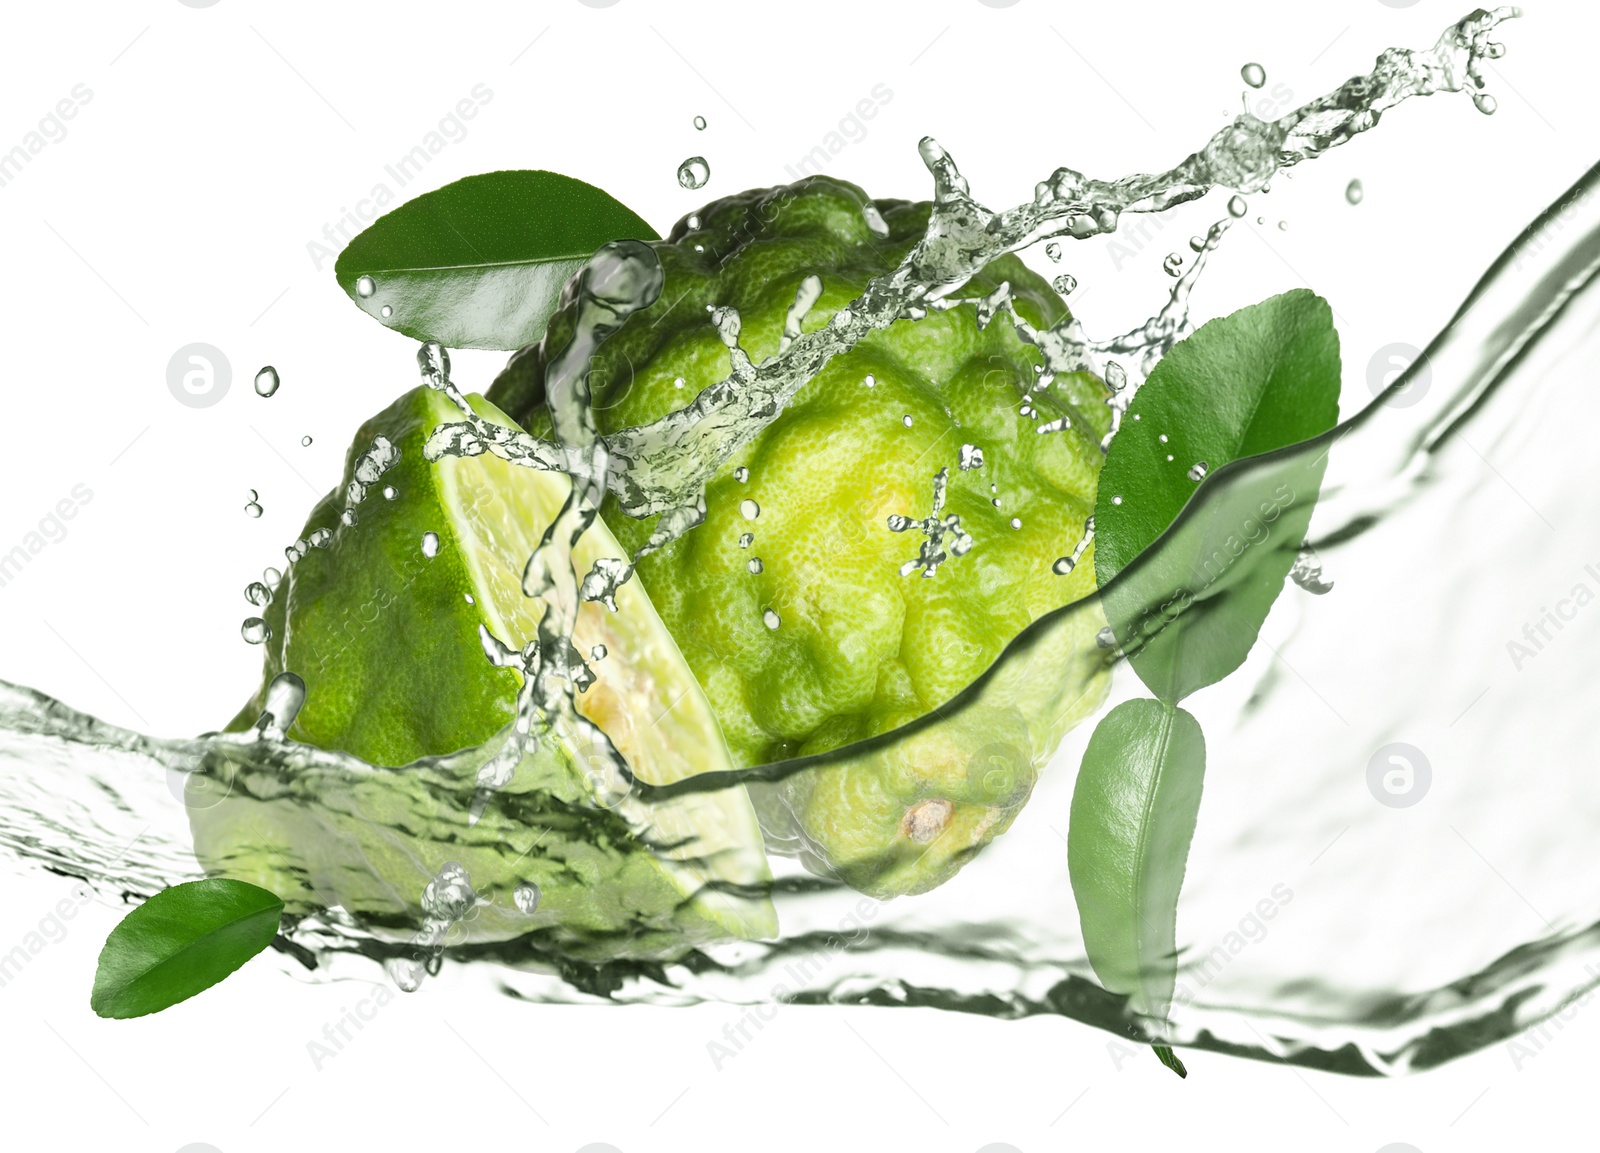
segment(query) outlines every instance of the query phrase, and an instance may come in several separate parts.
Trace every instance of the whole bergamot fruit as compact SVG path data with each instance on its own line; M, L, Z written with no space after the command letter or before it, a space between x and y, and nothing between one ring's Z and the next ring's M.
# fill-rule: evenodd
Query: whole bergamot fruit
M189 807L197 857L209 872L259 884L281 896L292 914L339 906L371 928L406 937L433 912L423 894L448 865L463 868L478 899L451 939L485 943L524 937L560 956L599 960L675 957L701 942L773 936L777 930L760 830L745 789L737 785L650 802L607 767L589 735L557 722L473 821L477 763L445 755L495 740L513 716L522 672L486 658L489 637L517 650L534 638L545 603L522 592L523 568L571 489L565 475L514 466L492 455L426 461L423 446L436 427L464 417L441 392L418 386L364 424L350 448L343 483L316 507L264 618L269 629L262 686L228 727L248 731L270 703L272 679L287 671L304 681L305 699L286 735L303 744L353 754L366 764L306 765L279 774L252 764L247 744L190 779ZM594 678L577 697L577 711L601 728L639 781L656 786L732 766L707 701L641 587L623 587L614 613L598 604L582 605L572 639ZM599 558L623 555L604 525L595 525L572 553L580 574ZM511 421L481 397L467 398L480 417L510 428Z
M1109 416L1103 384L1088 373L1066 376L1035 392L1043 360L1004 314L980 328L975 302L900 320L833 360L706 486L706 522L638 564L638 576L710 700L737 765L746 767L828 752L889 732L949 705L1033 620L1095 591L1091 555L1064 576L1052 567L1078 543L1092 509ZM732 305L742 317L741 347L757 362L777 351L786 316L804 279L819 275L823 290L801 325L811 332L901 261L928 226L930 204L871 199L853 184L819 176L790 186L747 192L709 204L653 245L666 275L657 303L629 317L594 358L590 384L601 434L657 420L729 375L730 356L707 310ZM799 855L811 869L881 897L925 891L943 882L1012 821L1064 732L1099 706L1108 680L1105 661L1068 659L1059 646L1025 653L1007 672L1015 685L1050 684L1050 708L1035 707L1027 691L918 729L908 739L791 774L771 787L753 786L770 848ZM515 355L487 395L536 435L552 432L543 401L544 370L572 339L575 296L570 291L541 342ZM1061 322L1067 309L1049 285L1010 255L988 265L960 294L975 301L1008 281L1016 311L1037 328ZM974 544L927 576L901 568L919 554L919 529L890 519L930 517L937 473L949 486L941 517L955 514ZM654 521L631 519L608 500L602 514L620 543L632 551L645 542ZM1097 611L1068 642L1079 653L1096 654Z

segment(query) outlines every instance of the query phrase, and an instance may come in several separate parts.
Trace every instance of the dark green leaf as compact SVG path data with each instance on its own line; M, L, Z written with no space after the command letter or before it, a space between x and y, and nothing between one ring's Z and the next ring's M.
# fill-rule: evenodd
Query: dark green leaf
M1186 712L1147 698L1125 701L1103 717L1088 742L1074 790L1068 830L1068 865L1087 955L1099 980L1108 991L1129 997L1129 1007L1138 1014L1164 1022L1172 997L1176 976L1176 909L1200 802L1205 763L1204 739L1198 722Z
M1095 565L1109 623L1135 670L1158 698L1173 703L1232 672L1247 656L1303 541L1325 466L1325 448L1250 475L1224 466L1313 438L1334 426L1341 373L1337 338L1326 301L1299 289L1208 323L1168 352L1135 397L1101 471L1096 511ZM1203 484L1191 479L1189 470L1202 461L1210 472ZM1207 494L1168 532L1198 490ZM1140 572L1113 582L1138 557Z
M508 170L467 177L410 201L379 218L344 249L334 267L339 284L361 308L385 324L417 340L436 340L449 347L515 350L538 339L556 308L561 285L602 245L617 239L653 240L658 237L646 222L605 192L582 181L544 170ZM370 278L374 291L363 297L357 289L363 277Z
M158 1012L215 985L269 945L277 934L283 903L274 893L243 882L221 878L191 882L165 889L132 911L112 930L100 954L90 1005L103 1018L130 1018Z
M1171 1047L1162 1045L1151 1046L1158 1059L1168 1068L1182 1078L1187 1078L1187 1070L1182 1061Z

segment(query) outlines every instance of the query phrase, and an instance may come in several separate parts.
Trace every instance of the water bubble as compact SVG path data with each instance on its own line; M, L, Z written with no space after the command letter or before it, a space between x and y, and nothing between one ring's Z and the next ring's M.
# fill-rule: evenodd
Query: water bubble
M1258 89L1264 86L1266 78L1265 70L1260 64L1251 62L1244 65L1241 70L1241 77L1248 86Z
M1186 475L1191 481L1198 482L1204 479L1209 470L1208 464L1204 461L1196 461L1187 471Z
M673 385L675 389L681 389L685 387L686 383L686 379L680 376L674 379Z
M276 590L281 582L282 578L282 574L276 568L268 567L263 571L263 580L266 586L271 590Z
M740 483L744 483L748 481L749 473L748 467L740 466L735 468L733 475L735 480Z
M1364 187L1361 179L1352 179L1347 185L1345 191L1345 198L1349 204L1354 205L1361 203L1364 198Z
M1277 225L1278 229L1281 231L1286 231L1288 227L1288 224L1286 220L1280 220Z
M1241 218L1246 214L1248 206L1243 196L1235 195L1228 200L1227 209L1230 215L1235 218Z
M758 558L752 558L747 565L748 571L753 575L759 575L765 570L762 561Z
M354 527L358 522L358 515L354 507L347 507L341 515L341 522L347 526Z
M392 316L393 310L390 305L384 304L380 310L380 315L384 318L389 318Z
M368 298L372 296L376 288L376 284L372 277L365 275L361 275L356 282L356 290L359 297L364 298Z
M763 612L763 622L769 630L776 630L780 627L781 621L778 613L774 610L769 608Z
M383 497L387 500L394 500L397 495L397 491L393 485L385 485L381 491Z
M1169 276L1177 277L1181 275L1183 267L1183 259L1179 253L1170 253L1163 262L1163 268Z
M308 539L308 543L313 547L324 548L332 541L332 531L326 527L315 530L311 533Z
M746 520L754 520L758 518L760 514L760 506L755 500L747 498L740 503L740 511Z
M258 518L262 516L264 510L260 503L256 500L254 492L252 490L251 499L243 508L247 515L252 518Z
M693 120L694 127L698 130L705 130L707 123L706 119L702 116L696 115Z
M964 472L982 468L984 464L984 456L980 447L970 444L963 444L960 449L958 461L960 469Z
M903 416L902 420L904 427L909 428L913 426L913 418L909 413Z
M439 538L436 532L429 531L422 534L421 549L423 555L431 559L437 555L439 548Z
M1256 221L1257 225L1265 225L1266 221L1264 216L1257 216Z
M541 896L541 890L536 883L526 882L516 886L513 893L513 898L517 908L526 915L531 915L537 910Z
M307 435L302 438L302 446L307 447L311 446L313 442L313 437Z
M603 644L596 644L591 649L590 658L596 661L603 660L608 654L607 646Z
M1474 104L1479 111L1485 115L1493 115L1498 107L1496 99L1488 93L1479 92L1473 94L1472 99Z
M246 642L255 645L261 644L270 638L272 634L270 628L262 618L256 617L246 618L241 627L241 635Z
M1063 273L1053 279L1052 286L1060 295L1068 295L1077 288L1077 281L1072 275Z
M1164 444L1168 443L1169 439L1167 434L1159 434L1158 437L1159 442Z
M257 394L263 397L270 397L275 394L280 384L280 376L274 367L268 365L260 369L254 379L254 387Z
M1122 504L1123 499L1121 495L1114 495L1112 498L1112 504L1119 506Z
M250 603L259 607L264 607L271 603L272 594L266 585L260 582L251 582L244 591L244 596Z
M1022 528L1022 522L1019 518L1013 517L1010 522L1010 527L1015 530Z
M689 230L698 230L701 226L701 219L698 214L690 214L686 219L686 225Z
M864 385L869 388L875 387L876 381L874 374L869 373L864 376L863 383Z
M710 175L709 165L703 156L692 156L681 163L677 171L677 180L681 187L691 190L699 189L707 183Z
M753 533L747 532L740 535L738 542L741 549L748 549L753 543L754 537Z
M1062 255L1062 250L1059 243L1052 241L1047 244L1045 250L1046 256L1053 262L1059 262Z

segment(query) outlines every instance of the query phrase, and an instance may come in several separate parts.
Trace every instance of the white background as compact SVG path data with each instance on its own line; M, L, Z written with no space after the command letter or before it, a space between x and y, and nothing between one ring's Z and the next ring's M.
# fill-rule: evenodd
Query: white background
M936 135L990 206L1015 204L1060 163L1103 177L1172 165L1238 109L1246 60L1268 69L1251 109L1274 116L1367 68L1384 46L1424 46L1467 7L1465 0L1070 4L1042 0L770 5L655 2L343 5L149 2L9 6L2 41L0 153L12 147L80 83L93 95L0 194L5 419L0 467L0 553L17 543L77 484L93 492L77 519L0 592L0 677L37 687L115 723L162 735L200 732L229 718L257 680L258 654L239 640L243 585L276 560L315 499L333 484L354 426L415 381L412 346L358 313L307 246L383 182L403 198L477 171L546 166L602 185L663 230L706 197L778 182L878 83L893 97L826 169L884 196L926 196L916 139ZM715 1071L706 1049L738 1009L549 1008L437 987L388 1007L336 1058L315 1069L306 1045L369 987L298 985L261 960L212 992L153 1019L106 1023L86 1005L96 956L119 911L95 904L0 993L0 1068L7 1147L253 1150L450 1143L558 1150L905 1148L968 1153L998 1142L1019 1150L1175 1145L1370 1151L1400 1141L1425 1151L1527 1145L1586 1124L1600 1016L1578 1012L1534 1059L1515 1062L1503 1045L1403 1081L1362 1081L1190 1052L1188 1082L1069 1020L1006 1023L920 1011L786 1007L739 1057ZM1346 354L1345 413L1366 403L1370 355L1391 342L1426 343L1505 242L1596 159L1591 4L1531 4L1489 77L1501 111L1485 119L1461 96L1404 105L1371 134L1280 181L1228 240L1195 300L1199 320L1305 283L1333 301ZM1166 290L1160 260L1223 211L1218 196L1119 241L1068 247L1079 315L1099 334L1140 321ZM197 340L221 348L233 369L229 395L207 409L178 404L165 383L171 354ZM69 883L38 873L2 882L0 953L35 928ZM493 96L403 192L385 172L482 83ZM696 152L712 165L704 197L678 188L675 167ZM458 356L458 380L483 389L500 357ZM249 378L270 361L284 378L273 400L255 397ZM252 487L267 510L258 521L241 511ZM1367 188L1358 208L1342 199L1354 176Z

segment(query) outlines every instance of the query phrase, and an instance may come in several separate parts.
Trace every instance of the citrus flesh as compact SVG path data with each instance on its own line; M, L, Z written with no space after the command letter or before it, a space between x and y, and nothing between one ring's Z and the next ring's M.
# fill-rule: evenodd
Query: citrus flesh
M256 723L272 676L290 670L305 680L306 698L287 736L366 761L301 788L235 788L219 805L190 807L197 854L210 871L257 883L283 896L292 912L340 906L372 926L406 932L429 914L421 894L447 861L465 867L478 898L454 939L492 942L534 933L565 953L594 959L673 956L708 940L769 937L777 932L759 827L744 788L735 785L651 802L619 783L582 733L564 722L544 733L475 823L469 820L479 757L415 763L503 739L523 674L486 659L480 628L515 652L534 637L545 604L522 593L522 570L571 489L566 476L511 465L493 455L425 461L422 447L435 427L462 417L442 393L417 387L364 425L350 451L344 484L314 510L304 535L331 534L290 566L265 617L270 628L263 686L229 727L240 731ZM572 640L596 679L576 697L578 712L601 728L640 783L662 785L733 766L708 703L640 585L619 589L616 613L594 602L581 606ZM398 460L368 485L354 525L342 521L350 483L373 475L360 459L379 436L399 450ZM623 552L598 521L572 554L579 576L598 558ZM510 423L492 404L473 396L477 415L504 426Z

